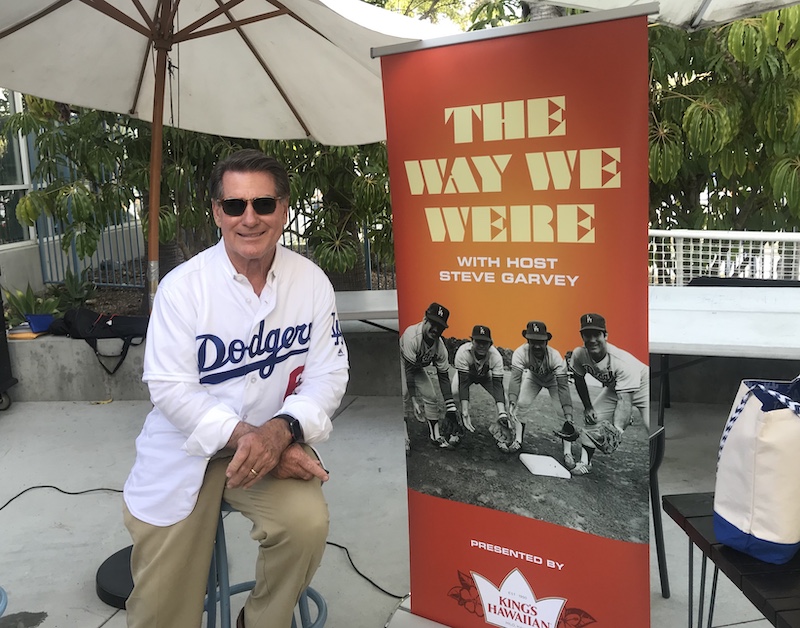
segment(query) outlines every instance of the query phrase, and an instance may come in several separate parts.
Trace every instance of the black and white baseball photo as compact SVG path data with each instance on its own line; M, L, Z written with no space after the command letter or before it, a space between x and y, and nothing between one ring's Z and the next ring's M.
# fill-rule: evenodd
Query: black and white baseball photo
M609 325L602 314L587 311L576 320L574 337L554 339L546 321L533 318L519 321L519 345L507 348L494 345L491 321L469 321L470 337L460 339L446 334L453 320L463 316L434 301L414 324L402 331L400 341L409 488L430 495L525 516L613 539L646 543L649 535L648 495L648 418L649 370L644 363L609 342ZM563 353L553 346L557 340L559 347L571 347Z

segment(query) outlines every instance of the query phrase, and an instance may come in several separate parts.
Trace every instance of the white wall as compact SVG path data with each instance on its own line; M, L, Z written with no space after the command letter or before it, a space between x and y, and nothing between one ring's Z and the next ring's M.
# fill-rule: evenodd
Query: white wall
M3 288L25 290L29 282L35 293L44 289L38 245L37 240L33 240L0 246L0 284Z

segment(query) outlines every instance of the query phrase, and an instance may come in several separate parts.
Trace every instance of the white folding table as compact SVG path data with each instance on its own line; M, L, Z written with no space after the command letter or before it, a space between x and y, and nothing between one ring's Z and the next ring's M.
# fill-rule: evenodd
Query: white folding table
M720 287L692 286L679 287L651 286L649 290L649 352L660 356L658 425L663 425L663 416L669 395L669 355L703 356L695 360L681 364L678 368L690 366L710 357L729 357L800 360L800 290L793 287L724 286Z
M336 302L339 320L357 320L384 330L396 333L398 331L375 322L379 320L393 320L398 318L397 290L369 290L365 291L348 291L336 292Z

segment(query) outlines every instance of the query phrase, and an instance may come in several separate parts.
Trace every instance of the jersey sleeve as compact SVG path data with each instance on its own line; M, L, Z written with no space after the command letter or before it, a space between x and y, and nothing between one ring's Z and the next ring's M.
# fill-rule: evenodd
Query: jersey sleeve
M611 354L612 364L612 368L615 378L614 389L618 392L632 392L637 391L641 383L641 369L630 360L626 360L624 355L622 356L615 354Z
M400 350L401 356L405 362L412 364L416 364L420 339L417 333L417 325L410 325L403 333L400 338Z
M297 418L303 428L304 442L311 444L327 440L332 429L331 418L338 407L345 392L349 376L349 361L347 349L340 328L333 287L322 272L318 271L316 275L316 285L314 291L314 318L309 351L297 386L294 391L285 398L283 406L276 414L285 413Z
M548 351L553 369L553 373L557 376L564 376L568 375L567 365L565 360L557 350L548 346Z
M470 366L470 353L471 343L463 343L457 350L454 359L454 365L457 370L462 371L468 371Z
M583 377L586 375L586 371L583 365L583 360L586 359L586 353L584 347L578 347L573 351L569 365L569 369L578 376Z
M517 348L514 352L513 351L511 365L513 369L525 370L528 366L527 353L527 348L528 346L527 343Z
M436 354L434 360L435 368L440 372L449 372L448 352L443 341L440 337L437 342Z
M499 351L493 346L489 350L489 359L490 377L503 377L504 371L503 359Z

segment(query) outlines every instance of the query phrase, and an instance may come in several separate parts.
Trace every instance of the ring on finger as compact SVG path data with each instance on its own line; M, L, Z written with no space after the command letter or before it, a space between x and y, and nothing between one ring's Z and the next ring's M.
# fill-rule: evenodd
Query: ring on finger
M255 469L251 468L249 472L256 476L258 475L258 473Z

